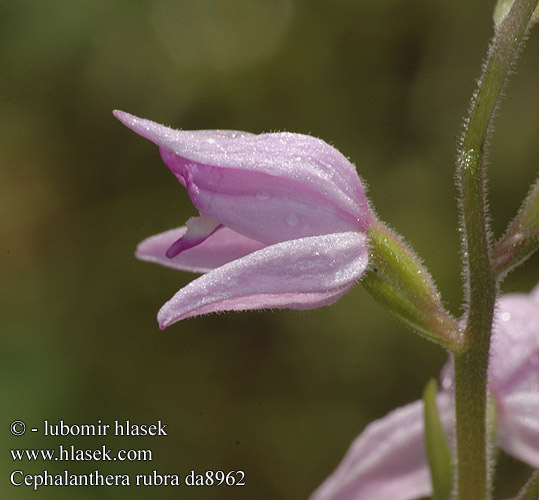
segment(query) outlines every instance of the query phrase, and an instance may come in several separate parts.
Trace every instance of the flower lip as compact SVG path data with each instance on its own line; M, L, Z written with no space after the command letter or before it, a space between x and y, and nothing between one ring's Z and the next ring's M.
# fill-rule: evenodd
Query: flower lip
M215 232L198 245L184 251L173 258L168 258L165 253L172 245L186 235L187 227L183 226L147 238L137 246L136 257L141 260L154 263L178 270L196 273L207 273L234 260L240 259L255 251L262 249L265 245L257 241L248 238L224 227Z
M203 242L218 230L224 226L204 216L192 217L186 222L187 232L174 242L170 246L165 253L166 257L171 259L177 256L184 251L199 245Z

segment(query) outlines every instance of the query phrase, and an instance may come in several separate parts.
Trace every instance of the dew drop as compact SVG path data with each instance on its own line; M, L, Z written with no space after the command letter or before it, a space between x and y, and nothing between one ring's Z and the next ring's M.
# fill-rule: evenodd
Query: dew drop
M444 376L442 380L442 388L445 390L450 390L452 387L453 383L451 377L445 376Z
M289 226L295 226L299 223L299 219L298 215L294 213L287 214L286 221Z

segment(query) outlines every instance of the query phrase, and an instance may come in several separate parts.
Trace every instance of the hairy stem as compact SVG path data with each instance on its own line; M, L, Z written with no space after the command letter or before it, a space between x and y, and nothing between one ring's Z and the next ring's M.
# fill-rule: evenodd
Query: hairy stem
M488 356L490 345L491 328L497 289L496 276L491 266L489 231L486 202L484 154L493 116L504 84L516 58L538 0L516 0L509 14L497 29L489 51L467 121L465 133L459 146L458 173L461 207L461 223L463 234L464 272L467 294L467 322L464 337L465 349L455 354L455 387L457 430L457 500L487 500L489 496L486 418Z

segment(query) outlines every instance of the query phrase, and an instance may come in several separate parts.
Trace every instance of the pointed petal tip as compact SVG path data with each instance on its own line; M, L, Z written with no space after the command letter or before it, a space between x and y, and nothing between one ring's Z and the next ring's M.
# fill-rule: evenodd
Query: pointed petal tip
M151 254L150 256L147 249L149 237L138 244L135 250L134 254L135 258L141 261L151 261Z
M118 120L124 125L132 130L136 133L144 137L144 131L148 131L152 124L155 124L149 120L141 118L124 111L118 110L114 110L112 113L114 117Z
M123 111L115 110L112 115L119 120L124 125L140 136L152 142L161 148L167 149L172 152L176 152L174 147L178 141L181 132L166 126L147 119L141 118Z
M112 111L113 116L117 119L122 123L127 125L127 122L132 122L133 120L137 118L135 116L123 111L116 109Z
M171 318L170 315L163 315L161 310L160 310L157 315L157 321L159 325L159 330L163 331L170 326L184 318Z
M162 313L162 308L160 309L157 315L157 320L159 327L160 330L163 331L169 326L172 324L169 317L165 317Z

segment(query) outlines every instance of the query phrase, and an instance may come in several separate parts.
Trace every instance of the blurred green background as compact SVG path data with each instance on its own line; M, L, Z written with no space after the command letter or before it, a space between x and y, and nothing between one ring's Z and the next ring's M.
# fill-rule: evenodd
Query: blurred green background
M194 276L136 261L133 255L136 244L146 236L180 225L195 212L182 188L164 166L154 145L134 135L111 117L115 108L183 129L228 128L258 132L282 130L310 133L335 145L355 163L379 215L410 241L432 271L449 308L458 315L461 301L454 158L456 141L492 31L492 1L360 0L8 0L0 3L0 295L2 498L79 499L113 498L252 499L305 499L337 465L353 438L372 420L419 397L428 379L437 375L446 355L390 318L359 286L331 307L309 312L279 311L222 314L187 320L160 333L155 318L158 308ZM539 166L539 36L534 32L520 60L497 123L490 156L490 205L495 235L499 235L516 210ZM44 488L38 493L8 484L11 470L60 472L67 468L72 472L187 474L191 470L245 470L247 486L241 488ZM8 424L17 418L42 429L44 419L78 424L130 419L134 423L166 422L169 436L158 438L48 438L32 433L12 438ZM154 462L114 463L13 463L9 448L51 448L59 444L90 448L150 448ZM502 455L497 497L513 493L528 471L515 460ZM539 279L537 256L507 279L504 291L528 291Z

